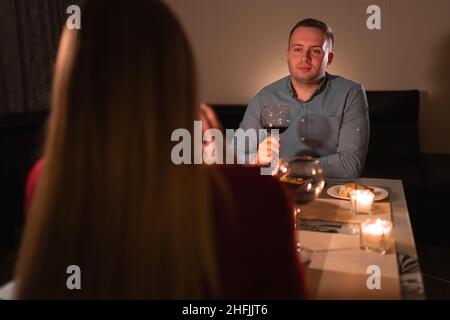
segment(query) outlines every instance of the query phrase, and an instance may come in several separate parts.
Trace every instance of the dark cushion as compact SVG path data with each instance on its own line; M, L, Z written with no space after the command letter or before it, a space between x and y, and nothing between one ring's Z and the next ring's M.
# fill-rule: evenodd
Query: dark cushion
M420 215L421 208L420 203L423 198L423 177L421 169L417 161L413 160L398 160L387 158L385 160L375 159L370 159L368 163L366 161L366 165L362 175L363 177L393 179L401 179L403 185L409 213L413 226L417 225L417 216Z
M238 104L211 104L211 107L214 109L222 123L223 129L237 129L243 119L246 109L246 105Z
M23 221L24 190L26 177L33 164L40 155L41 147L43 139L43 130L47 112L38 112L36 113L14 114L0 116L0 202L1 206L0 215L0 246L4 248L10 247L16 245L20 236L21 228Z
M363 177L376 178L396 179L400 179L403 181L404 187L407 186L411 187L415 189L420 189L423 185L423 181L421 169L417 162L413 160L407 160L397 161L387 158L384 160L378 160L380 159L371 160L370 165L366 167L363 173Z
M420 152L419 139L418 119L419 111L419 90L411 90L409 91L368 91L367 95L369 107L369 113L371 126L370 131L370 138L368 154L368 159L384 159L387 155L389 158L408 159L412 159L417 160Z

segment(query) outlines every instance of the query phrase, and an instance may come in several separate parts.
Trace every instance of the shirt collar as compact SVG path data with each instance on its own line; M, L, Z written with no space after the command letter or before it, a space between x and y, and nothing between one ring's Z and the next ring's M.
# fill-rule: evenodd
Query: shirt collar
M321 81L320 85L318 87L311 97L311 98L323 91L328 81L329 75L326 71L325 74L325 75ZM290 94L293 98L297 98L294 96L294 92L292 87L291 76L288 76L287 86Z

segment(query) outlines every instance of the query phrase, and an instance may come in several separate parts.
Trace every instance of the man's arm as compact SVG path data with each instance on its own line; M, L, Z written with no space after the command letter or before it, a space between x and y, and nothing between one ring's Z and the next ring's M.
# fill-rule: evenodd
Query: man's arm
M337 153L319 158L319 162L324 170L324 174L326 178L337 178L354 179L359 177L363 169L368 149L370 129L369 124L369 116L368 105L365 91L363 87L359 85L353 88L348 99L349 103L345 106L343 119L340 131Z

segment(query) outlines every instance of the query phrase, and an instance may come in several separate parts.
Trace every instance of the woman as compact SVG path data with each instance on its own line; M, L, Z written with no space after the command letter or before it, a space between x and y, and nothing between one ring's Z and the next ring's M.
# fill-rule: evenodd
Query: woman
M64 30L59 49L52 92L52 106L42 168L38 170L39 181L35 190L19 256L16 272L18 298L80 298L87 299L110 298L304 298L301 272L294 248L292 221L282 190L270 177L260 177L257 170L238 168L217 168L195 165L174 165L171 160L171 133L178 128L191 128L199 112L193 58L187 39L173 14L159 1L137 1L131 6L122 1L86 1L82 11L82 28L78 31ZM67 267L75 264L81 268L81 290L67 290ZM260 202L262 192L269 192L274 200L268 205Z

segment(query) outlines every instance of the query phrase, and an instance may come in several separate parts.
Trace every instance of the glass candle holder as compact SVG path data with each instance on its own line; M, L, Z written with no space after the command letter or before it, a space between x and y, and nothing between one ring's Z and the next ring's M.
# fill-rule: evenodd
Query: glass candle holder
M352 192L351 191L350 196L351 210L353 215L355 215L361 213L368 214L372 214L372 210L375 196L375 194L369 190L356 190Z
M372 219L368 219L361 223L361 247L368 251L374 251L379 253L384 254L390 249L391 243L391 239L393 224L391 221L376 219Z
M349 233L353 235L358 235L360 234L361 224L362 223L353 223L349 222L348 225Z

